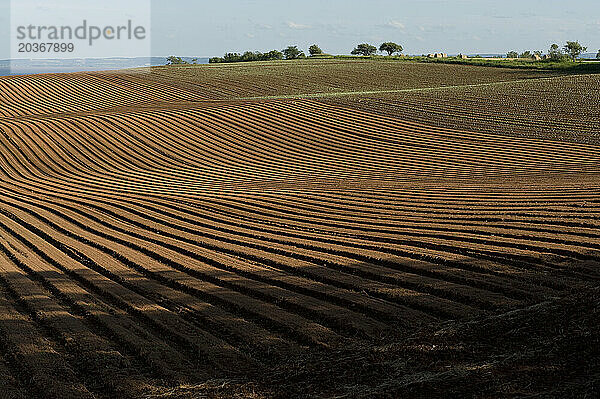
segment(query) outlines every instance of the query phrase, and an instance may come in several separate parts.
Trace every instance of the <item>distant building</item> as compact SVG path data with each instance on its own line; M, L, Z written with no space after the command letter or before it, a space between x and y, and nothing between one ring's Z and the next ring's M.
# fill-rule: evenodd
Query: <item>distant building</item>
M463 59L468 59L468 56L463 54L459 54L458 58Z
M427 57L429 58L433 58L437 55L429 53Z
M542 59L538 54L534 54L532 58L536 61L540 61Z

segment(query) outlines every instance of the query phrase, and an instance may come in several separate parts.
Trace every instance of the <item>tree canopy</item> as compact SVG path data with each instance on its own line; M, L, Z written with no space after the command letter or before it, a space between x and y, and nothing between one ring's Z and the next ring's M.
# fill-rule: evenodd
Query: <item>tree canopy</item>
M564 55L558 44L552 44L549 50L548 55L551 60L557 61L561 60Z
M385 42L379 47L379 51L383 52L387 52L389 56L390 56L395 53L400 53L403 51L403 47L400 45L393 42Z
M283 54L277 50L273 50L267 53L255 52L247 51L242 54L236 53L227 53L222 57L215 57L210 59L208 63L225 63L240 62L263 61L279 60L283 59Z
M318 45L314 44L309 47L309 54L312 56L320 55L324 53L323 52L321 48Z
M519 54L515 51L511 51L507 53L507 58L518 58L519 56Z
M169 56L168 58L167 56L167 65L184 65L189 64L188 62L184 60L180 57L173 56Z
M533 58L531 51L525 51L519 55L519 59L520 58L528 59Z
M290 46L283 50L283 54L285 57L285 59L296 59L300 58L305 57L305 54L295 46Z
M600 49L599 49L597 54L596 55L596 59L600 59Z
M573 61L577 61L576 60L581 54L581 53L586 51L588 47L584 47L577 41L567 41L566 45L564 47L565 52L570 56Z
M377 50L377 48L376 47L366 43L362 43L357 46L351 53L353 55L357 55L370 56L375 54Z

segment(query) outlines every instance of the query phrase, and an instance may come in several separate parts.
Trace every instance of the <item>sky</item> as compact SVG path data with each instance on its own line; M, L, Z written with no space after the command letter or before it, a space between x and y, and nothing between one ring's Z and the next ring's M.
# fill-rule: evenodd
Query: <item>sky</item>
M220 56L226 52L281 50L289 45L297 45L306 51L309 45L316 43L326 52L334 54L348 54L356 44L365 42L377 45L385 41L393 41L403 45L406 54L421 54L442 51L450 54L505 53L510 50L546 50L554 42L562 44L568 40L578 40L595 53L600 47L600 6L596 0L435 0L162 0L150 0L152 5L151 20L152 56ZM0 0L0 37L7 39L0 41L0 58L9 58L10 0ZM72 0L79 3L89 1L97 7L103 3L97 0ZM47 0L46 7L51 8L52 0Z

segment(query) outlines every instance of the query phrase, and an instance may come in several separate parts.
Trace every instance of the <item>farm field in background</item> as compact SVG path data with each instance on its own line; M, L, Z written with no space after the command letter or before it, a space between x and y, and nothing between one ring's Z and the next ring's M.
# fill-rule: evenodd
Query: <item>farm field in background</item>
M556 72L394 62L321 60L283 63L153 68L145 70L0 77L0 390L12 398L212 397L395 396L431 397L445 389L458 395L502 391L509 397L539 392L595 393L599 385L597 378L600 262L600 164L598 99L599 75L561 75Z
M595 144L600 143L600 107L596 106L600 101L600 75L595 74L587 75L571 75L507 82L480 86L442 87L430 90L389 93L375 93L364 95L337 96L322 99L327 103L354 108L411 121L435 126L486 133Z

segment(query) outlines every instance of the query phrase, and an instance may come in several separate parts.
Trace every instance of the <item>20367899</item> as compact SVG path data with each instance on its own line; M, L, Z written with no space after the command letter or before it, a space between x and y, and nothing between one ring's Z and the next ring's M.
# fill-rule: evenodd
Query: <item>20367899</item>
M39 43L38 42L28 43L23 42L18 44L18 52L21 53L70 53L74 52L75 48L74 43L43 42Z

